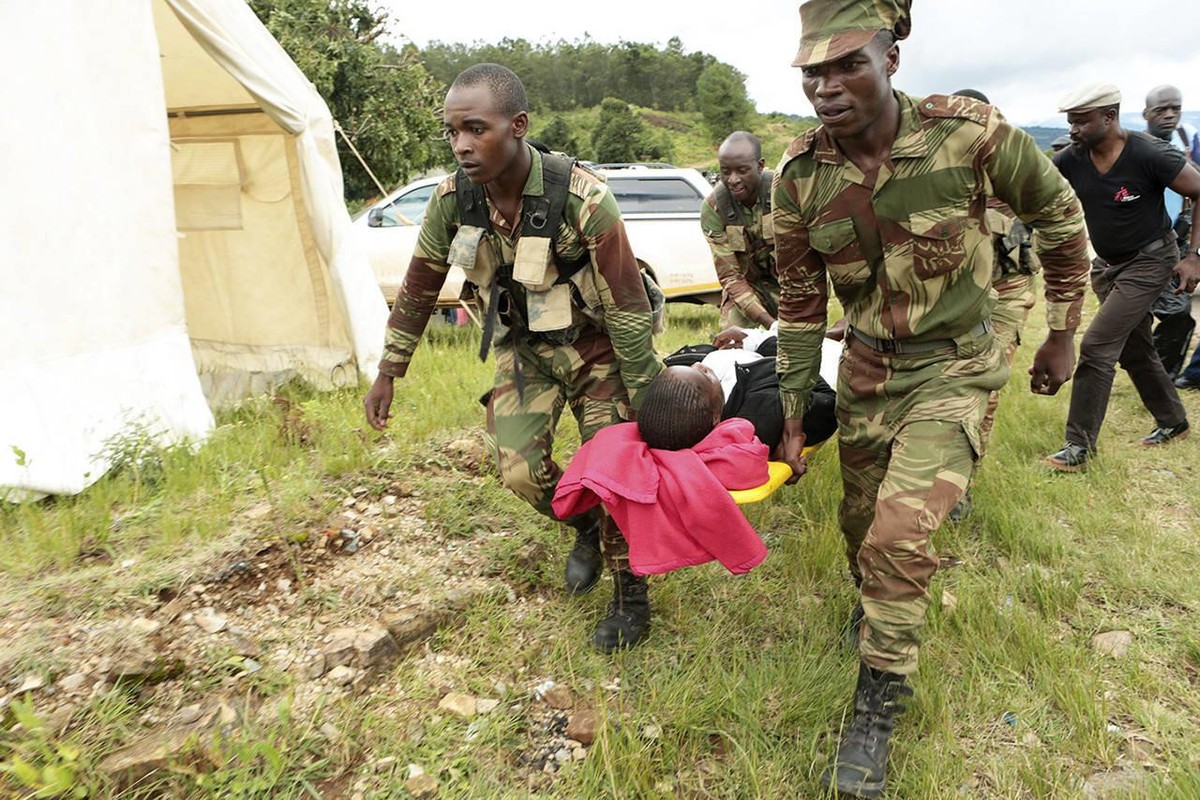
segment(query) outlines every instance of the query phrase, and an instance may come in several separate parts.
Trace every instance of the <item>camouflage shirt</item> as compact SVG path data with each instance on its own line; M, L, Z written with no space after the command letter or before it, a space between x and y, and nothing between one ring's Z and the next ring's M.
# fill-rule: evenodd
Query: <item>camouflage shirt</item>
M763 215L759 202L749 208L735 198L731 198L733 207L740 211L742 227L741 242L727 230L727 224L717 204L715 190L701 203L700 224L711 248L715 269L724 295L748 317L768 326L774 319L777 311L773 297L778 286L774 273L774 256L772 243L767 241L763 231Z
M778 366L781 376L781 396L787 418L799 418L818 372L830 283L841 302L851 326L876 339L922 341L951 339L965 335L990 315L995 302L991 233L985 222L986 199L993 196L1005 201L1021 219L1036 229L1037 250L1044 270L1048 325L1053 330L1074 329L1079 323L1089 267L1081 206L1070 187L1027 134L1009 124L991 107L966 98L935 95L920 100L897 92L902 114L890 155L872 182L842 153L822 126L794 139L780 163L773 192L777 266L781 287Z
M652 347L652 316L640 269L630 247L616 201L603 179L577 165L572 172L566 206L559 229L555 250L564 262L573 262L586 253L591 257L578 282L584 288L571 291L577 317L607 333L619 362L622 379L631 399L662 369ZM451 174L437 187L425 215L413 256L389 318L380 372L403 378L433 310L448 270L450 246L460 225L455 193L455 177ZM488 208L492 229L484 237L500 258L510 260L521 230L512 230L489 199ZM544 190L541 153L528 145L533 163L522 194L526 196L541 196Z

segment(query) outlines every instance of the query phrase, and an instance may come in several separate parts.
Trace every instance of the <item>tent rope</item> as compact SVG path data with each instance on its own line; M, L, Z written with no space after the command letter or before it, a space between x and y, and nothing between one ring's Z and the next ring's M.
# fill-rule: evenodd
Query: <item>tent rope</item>
M341 126L337 120L333 118L333 125L335 129L341 136L351 151L379 190L381 196L386 196L388 193L374 173L367 164L365 160Z

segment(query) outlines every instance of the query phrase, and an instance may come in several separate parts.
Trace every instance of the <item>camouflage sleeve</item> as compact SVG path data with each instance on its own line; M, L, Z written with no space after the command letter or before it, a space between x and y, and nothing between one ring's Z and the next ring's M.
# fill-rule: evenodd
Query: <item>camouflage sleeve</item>
M430 317L446 277L450 243L457 225L457 208L453 192L447 190L448 183L443 183L438 188L427 209L412 258L391 311L386 330L383 355L379 365L379 371L395 378L404 377Z
M999 113L994 113L988 127L988 140L980 154L991 187L990 194L1007 203L1020 218L1035 230L1034 240L1044 276L1047 320L1050 330L1072 330L1078 327L1090 269L1082 208L1071 186L1026 132L1008 124Z
M733 249L712 195L701 203L700 223L711 250L716 273L724 294L748 317L764 325L770 325L773 319L761 302L746 279L744 267L740 264L737 251Z
M780 394L785 419L800 419L819 372L823 338L827 320L828 287L825 266L818 252L810 246L808 229L803 222L794 175L796 162L787 165L786 160L776 172L772 195L776 258L781 294L779 307L777 369L780 379Z
M579 215L579 231L590 252L595 271L607 330L626 390L635 409L640 405L638 394L663 368L653 349L651 309L638 265L633 253L614 197L606 184L598 182L591 187L586 197L582 199Z

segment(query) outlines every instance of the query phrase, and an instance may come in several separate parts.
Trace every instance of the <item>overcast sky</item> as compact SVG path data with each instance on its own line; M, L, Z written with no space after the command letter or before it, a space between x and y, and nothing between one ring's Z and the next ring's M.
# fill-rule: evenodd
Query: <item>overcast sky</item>
M1149 88L1168 82L1182 89L1185 110L1200 108L1200 25L1190 3L1173 0L915 0L913 34L901 44L901 65L893 85L917 96L969 87L981 90L1016 124L1062 124L1057 101L1066 93L1093 82L1114 82L1124 94L1123 111L1140 111ZM748 91L759 110L811 115L813 110L800 89L798 70L790 67L799 39L798 1L739 0L729 3L702 4L648 0L614 0L592 5L553 0L525 0L504 5L494 0L461 0L443 5L412 0L376 0L390 12L390 31L421 46L434 42L495 42L505 37L524 38L534 43L577 40L588 34L598 42L634 41L661 44L678 35L687 51L705 51L745 73Z

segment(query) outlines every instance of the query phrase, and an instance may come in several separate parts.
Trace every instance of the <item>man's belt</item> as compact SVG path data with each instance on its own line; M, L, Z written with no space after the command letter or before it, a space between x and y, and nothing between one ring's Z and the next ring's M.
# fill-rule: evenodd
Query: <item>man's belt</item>
M1145 255L1153 253L1165 247L1176 245L1176 238L1173 231L1172 231L1133 252L1124 254L1110 258L1106 256L1100 256L1109 264L1122 264L1135 258L1139 255Z
M858 340L877 352L899 355L905 355L925 353L955 347L957 342L953 339L942 339L919 341L884 339L879 339L866 334L852 326L847 329ZM975 337L981 336L993 329L990 318L982 321L967 332L968 336Z

